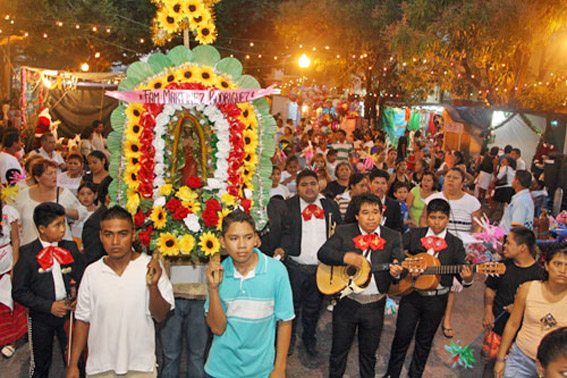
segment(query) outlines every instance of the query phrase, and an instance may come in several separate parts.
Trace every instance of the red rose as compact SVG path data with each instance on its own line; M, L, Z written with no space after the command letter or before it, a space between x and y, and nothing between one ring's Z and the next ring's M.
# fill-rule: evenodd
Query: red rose
M146 217L142 210L140 210L135 214L134 219L134 223L136 229L141 228L144 222Z
M216 212L217 211L211 211L207 208L202 214L202 216L204 223L206 227L214 227L218 224L219 218Z
M151 234L153 229L152 225L149 225L149 226L145 231L141 231L138 233L138 237L140 241L143 245L148 246L150 245L151 238Z
M233 196L238 196L238 189L237 187L233 185L229 185L227 188L227 192Z
M246 199L246 198L241 200L241 204L244 209L247 213L249 213L251 208L252 203L250 199Z
M203 185L202 181L199 177L193 176L187 178L186 183L190 188L194 189L199 188Z
M155 120L153 116L147 113L144 113L141 117L140 121L140 125L144 127L144 129L149 128L151 131L155 125Z
M173 219L176 220L180 221L186 218L190 211L185 207L181 206L177 208L172 216Z
M176 212L177 209L181 207L182 207L182 205L181 201L176 198L172 198L166 203L165 208L171 212Z
M143 198L151 198L151 197L153 194L153 186L151 182L142 182L139 187L139 191L142 195Z
M152 104L146 103L148 104L144 104L144 106L148 112L152 114L154 116L156 116L161 113L164 107L164 105L162 104ZM154 120L154 124L155 126L155 122Z
M215 212L218 211L222 210L222 206L220 204L216 199L210 199L206 201L206 210L210 210Z

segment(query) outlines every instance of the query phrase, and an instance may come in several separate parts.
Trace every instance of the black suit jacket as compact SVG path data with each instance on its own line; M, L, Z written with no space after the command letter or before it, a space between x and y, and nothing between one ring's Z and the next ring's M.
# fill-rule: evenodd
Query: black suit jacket
M295 196L285 201L286 205L286 211L283 223L283 229L280 247L285 251L286 255L299 256L301 252L302 228L302 215L300 209L300 198L296 194ZM342 219L337 204L334 202L322 197L321 202L325 215L327 239L331 237L329 233L332 224L338 225L342 223Z
M386 208L382 215L385 220L384 226L401 233L403 230L403 220L400 206L399 202L391 198L386 196L385 204ZM349 204L346 212L344 220L344 224L351 223L357 223L355 216L354 209L356 198L355 195Z
M53 278L51 271L39 273L40 266L37 260L37 254L44 248L38 238L34 241L21 247L20 247L18 260L13 271L13 279L12 296L14 300L29 309L29 313L32 318L45 318L43 319L55 318L51 313L51 309L52 305L55 300L55 288ZM62 265L60 269L71 268L70 272L66 274L62 274L66 290L69 295L70 291L70 282L72 277L77 282L77 286L79 285L85 266L83 257L78 250L76 243L72 241L63 240L58 243L58 246L71 252L74 262L70 264Z
M447 232L445 239L447 246L447 248L440 250L437 257L442 265L461 265L466 263L466 253L462 242L460 239L449 232ZM422 228L413 228L408 232L403 235L403 241L404 251L408 251L409 254L414 255L427 252L426 248L422 245L421 240L426 234L428 229L426 226ZM456 277L462 283L462 279L459 274L456 275L441 275L441 285L445 287L452 287L453 277Z
M273 251L280 246L284 220L287 207L284 199L278 196L270 198L267 208L268 219L269 219L268 223L263 230L259 232L261 238L261 242L260 250L264 253L270 256L273 256Z
M353 238L361 234L358 223L350 223L338 227L337 232L318 250L318 257L321 262L328 265L345 265L343 261L344 255L348 252L355 252L361 254L365 252L356 248ZM399 261L403 260L402 242L402 238L400 233L383 226L380 226L380 237L386 240L383 250L372 251L371 256L372 267L375 268L380 264L391 263L395 259ZM387 293L393 279L388 271L374 271L374 278L380 293Z
M106 253L100 239L100 232L101 228L100 223L103 214L106 210L106 206L102 205L88 218L84 224L82 234L82 243L87 265L88 265L98 260L103 256L107 254Z

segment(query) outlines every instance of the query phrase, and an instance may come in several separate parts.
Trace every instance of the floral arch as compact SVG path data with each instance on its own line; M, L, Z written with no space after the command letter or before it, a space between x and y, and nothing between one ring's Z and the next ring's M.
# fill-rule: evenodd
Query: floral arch
M249 102L218 105L207 104L191 105L124 102L112 113L111 122L114 131L108 137L107 141L110 151L122 151L111 155L109 171L114 180L109 191L113 202L124 206L133 214L140 241L151 249L157 249L164 256L189 256L194 260L207 257L219 251L220 246L216 236L224 216L238 206L251 213L260 228L267 222L264 209L269 197L271 160L274 150L273 136L276 128L275 121L270 114L267 100L259 98ZM175 47L167 55L159 53L151 55L146 62L136 62L129 67L126 78L118 87L119 92L162 89L202 90L260 89L260 85L252 76L242 74L242 64L235 58L222 58L214 47L203 45L192 50L182 46Z

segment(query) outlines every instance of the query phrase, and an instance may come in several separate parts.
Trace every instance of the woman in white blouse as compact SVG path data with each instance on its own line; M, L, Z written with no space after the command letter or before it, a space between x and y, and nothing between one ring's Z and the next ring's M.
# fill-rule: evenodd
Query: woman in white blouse
M36 162L32 169L32 174L37 184L21 191L15 201L14 206L19 212L22 226L21 245L27 244L35 240L38 236L33 219L34 210L37 205L44 202L55 202L61 204L65 209L67 219L82 221L88 216L88 211L68 189L57 186L57 164L47 159L43 159ZM70 229L67 223L64 240L72 240Z

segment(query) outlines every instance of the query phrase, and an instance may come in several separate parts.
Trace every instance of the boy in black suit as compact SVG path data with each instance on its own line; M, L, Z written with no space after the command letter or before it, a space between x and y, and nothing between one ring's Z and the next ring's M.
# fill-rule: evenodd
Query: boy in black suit
M452 283L454 275L442 275L439 287L429 291L417 290L401 299L398 313L395 336L392 345L386 377L399 377L401 372L407 350L415 333L415 347L409 371L407 376L414 378L422 376L435 334L440 324L445 311L448 296ZM413 255L421 253L428 253L438 258L442 265L464 265L466 254L461 240L447 231L447 226L450 215L450 206L448 202L442 199L434 199L427 205L427 219L428 227L410 229L410 232L403 235L404 250ZM471 285L473 277L472 269L465 265L457 279L463 281L463 286L467 287ZM416 277L421 273L411 273Z
M31 349L30 377L48 377L52 358L53 335L57 336L63 356L67 343L67 337L63 328L67 315L73 310L76 303L75 298L71 298L71 279L79 284L84 268L84 264L75 242L62 240L65 234L65 210L61 205L54 203L42 203L35 208L33 218L40 235L38 239L20 248L20 256L14 268L12 296L18 302L29 309L29 338Z
M299 173L296 180L297 184L297 195L285 201L286 211L282 222L283 226L280 247L274 251L274 257L280 256L285 258L285 264L287 268L293 293L294 309L296 315L293 324L289 353L293 353L298 315L301 314L303 330L302 338L308 360L315 361L318 354L315 334L323 296L318 290L316 282L316 273L318 265L317 252L334 231L335 225L341 223L341 217L338 207L334 201L330 201L321 195L319 183L317 175L314 171L305 169Z
M333 325L332 346L330 358L330 377L342 377L345 372L348 354L357 328L359 340L359 354L360 376L365 377L375 377L376 355L384 319L385 296L393 279L401 274L403 267L393 264L388 271L376 271L372 273L370 284L361 292L354 292L339 300L333 311ZM360 268L367 260L375 269L379 264L392 263L396 264L402 257L402 241L400 233L380 225L382 213L382 203L375 194L366 193L358 196L355 211L357 223L353 223L339 226L336 233L319 249L318 257L321 262L330 265L350 265Z

